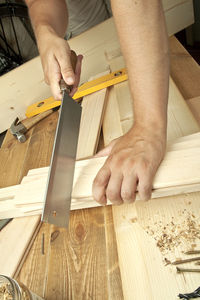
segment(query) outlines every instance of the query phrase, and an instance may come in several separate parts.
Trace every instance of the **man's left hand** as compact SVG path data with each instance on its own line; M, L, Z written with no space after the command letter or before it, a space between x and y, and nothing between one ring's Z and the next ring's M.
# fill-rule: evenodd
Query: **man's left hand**
M114 204L118 205L124 203L129 203L134 202L137 190L141 200L147 200L151 198L153 180L157 170L165 154L166 140L166 132L163 130L149 127L145 128L141 126L134 126L131 130L123 136L114 140L105 148L96 155L95 157L109 155L105 163L96 176L93 183L93 195L95 200L102 205L106 205L108 199Z

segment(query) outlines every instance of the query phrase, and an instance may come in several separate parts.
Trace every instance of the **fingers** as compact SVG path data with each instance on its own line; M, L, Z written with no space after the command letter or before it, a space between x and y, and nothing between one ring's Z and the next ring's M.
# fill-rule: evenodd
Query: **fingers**
M50 85L53 95L56 100L62 100L62 94L60 90L60 81L62 77L68 86L73 86L72 90L70 93L71 97L75 93L79 84L81 71L81 67L83 56L78 54L75 70L73 70L71 59L71 51L69 46L67 42L63 39L54 37L53 42L50 42L48 47L44 47L40 49L40 54L44 71L45 78L45 82Z
M67 84L69 85L73 85L75 81L75 76L74 71L72 67L71 60L71 52L69 48L68 47L66 48L63 47L57 54L56 58L60 67L60 69L62 77Z
M73 85L73 88L70 93L70 96L73 97L73 96L77 90L80 80L81 69L83 56L82 55L78 55L77 58L77 60L75 72L75 81Z
M49 68L46 75L46 82L50 85L52 93L56 101L57 100L61 100L62 98L62 94L60 89L60 85L59 83L61 79L61 73L59 65L55 57L52 57L49 62Z
M93 195L95 200L99 203L103 205L107 203L108 198L112 204L117 205L124 203L132 203L135 201L137 190L141 200L148 200L151 198L152 188L152 184L154 176L151 169L146 167L144 163L141 163L139 166L137 165L130 166L129 170L126 169L124 173L119 168L117 169L112 165L111 170L109 164L110 160L107 160L106 162L95 178L93 185Z
M103 166L98 173L94 180L92 189L94 200L101 204L102 205L106 205L107 201L106 196L106 188L109 181L110 175L110 169L104 166Z
M121 173L117 172L113 172L109 180L109 182L106 191L107 200L108 199L115 205L119 205L123 203L123 201L121 197L121 189L123 177Z
M147 200L151 199L152 190L153 180L153 175L150 171L146 172L144 172L143 169L141 173L140 171L138 186L138 190L139 198L142 200Z
M124 203L131 203L135 201L136 195L137 186L138 182L138 178L136 174L134 173L130 174L132 175L125 174L124 177L121 188L121 198L123 199Z

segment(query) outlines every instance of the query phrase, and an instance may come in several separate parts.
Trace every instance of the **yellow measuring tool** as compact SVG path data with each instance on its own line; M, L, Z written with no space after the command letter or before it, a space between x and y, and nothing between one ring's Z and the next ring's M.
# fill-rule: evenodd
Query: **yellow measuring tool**
M127 72L125 68L119 70L103 76L101 77L88 82L80 86L75 94L74 93L73 99L75 100L105 88L127 80L128 78ZM49 98L37 102L29 106L26 111L26 116L29 118L40 113L44 112L44 111L58 107L61 103L61 101L56 101L53 97L49 97Z

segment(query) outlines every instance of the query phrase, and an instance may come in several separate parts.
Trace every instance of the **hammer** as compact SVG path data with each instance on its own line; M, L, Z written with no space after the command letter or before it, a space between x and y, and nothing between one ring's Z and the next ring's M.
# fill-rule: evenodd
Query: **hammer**
M22 143L26 141L26 138L25 133L36 124L43 119L51 114L54 110L52 109L47 111L46 111L29 119L25 119L24 121L20 122L19 123L19 118L16 118L12 124L10 128L10 131L12 135L16 137L18 141Z

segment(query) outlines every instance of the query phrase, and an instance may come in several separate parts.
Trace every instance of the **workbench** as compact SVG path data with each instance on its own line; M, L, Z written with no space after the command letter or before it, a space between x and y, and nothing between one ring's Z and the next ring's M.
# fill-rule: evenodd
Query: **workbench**
M171 281L164 281L169 277L158 278L154 271L154 257L150 257L152 269L147 271L144 264L137 266L131 275L126 287L119 262L119 258L113 214L113 208L109 206L75 211L71 212L69 229L62 229L43 223L17 278L29 287L32 291L48 300L61 299L143 299L167 300L176 299L178 292L183 292L183 286L191 288L192 283L187 281L187 277L182 276L181 281L173 282L174 298L169 298ZM58 112L54 113L43 120L28 132L28 141L21 145L8 134L5 139L0 152L1 170L0 187L18 184L30 169L44 167L49 165L56 127ZM171 59L171 75L188 104L194 109L197 118L199 118L200 110L198 99L200 95L200 68L175 37L170 37ZM132 283L134 288L138 284L138 291L128 296L127 289ZM126 256L130 251L128 242ZM131 221L136 227L133 215ZM150 217L156 221L157 215ZM160 265L162 270L167 267ZM124 236L124 241L130 237ZM145 245L151 247L151 242ZM118 208L114 207L115 213ZM195 278L200 275L194 274ZM127 215L129 214L127 207Z

